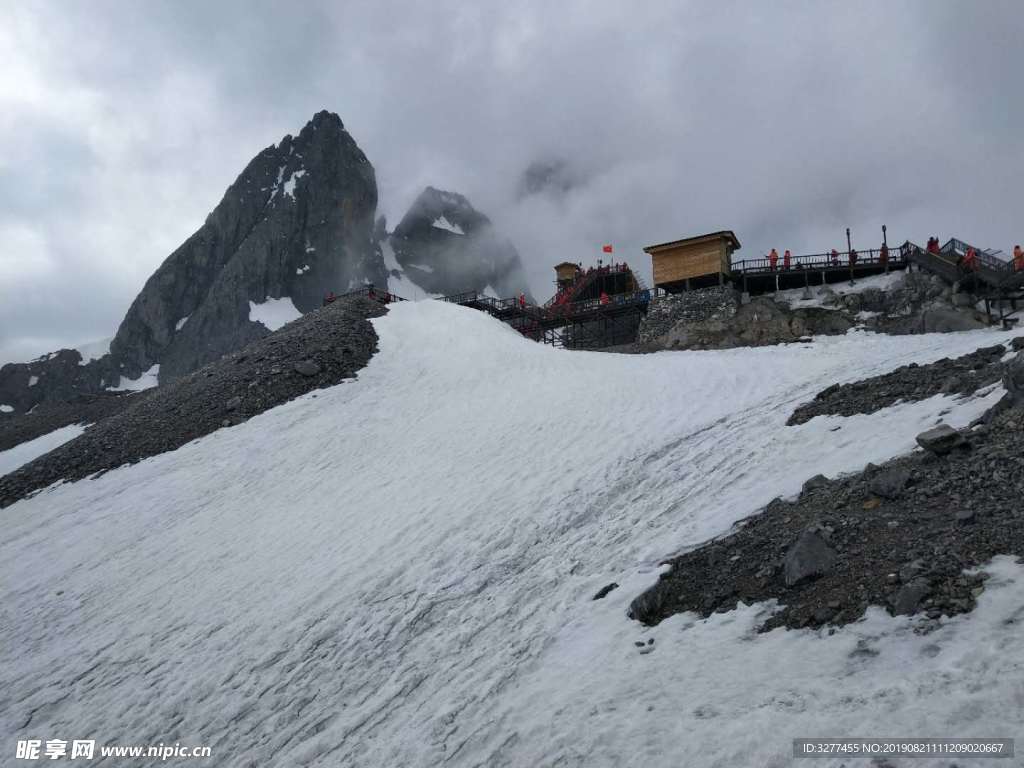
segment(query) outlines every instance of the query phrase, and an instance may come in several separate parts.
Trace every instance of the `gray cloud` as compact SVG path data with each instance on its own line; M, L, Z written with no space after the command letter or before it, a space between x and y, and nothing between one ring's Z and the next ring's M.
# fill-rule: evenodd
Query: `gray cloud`
M810 252L833 247L849 225L861 247L875 245L883 222L894 239L957 235L1006 250L1024 238L1020 214L1024 111L1019 82L1024 9L1017 0L830 3L780 2L515 3L411 2L204 3L190 2L3 3L0 46L7 56L0 85L0 360L29 357L59 346L111 335L143 281L175 246L196 229L249 158L324 108L337 111L377 169L382 209L393 224L426 184L461 191L510 235L523 254L534 294L547 295L553 262L596 259L603 243L614 242L617 255L648 267L642 245L709 230L733 227L751 256L774 247ZM581 181L562 195L519 196L520 175L532 161L564 159Z

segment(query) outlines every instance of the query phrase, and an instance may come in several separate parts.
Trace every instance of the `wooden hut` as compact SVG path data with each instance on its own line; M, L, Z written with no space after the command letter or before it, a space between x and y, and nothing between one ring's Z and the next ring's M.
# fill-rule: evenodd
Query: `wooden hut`
M572 282L580 271L580 265L570 262L562 262L554 267L556 274L556 281L559 286L564 286Z
M651 256L653 265L653 276L655 287L671 293L724 283L730 275L732 253L740 249L741 245L733 232L726 230L646 247L642 249Z

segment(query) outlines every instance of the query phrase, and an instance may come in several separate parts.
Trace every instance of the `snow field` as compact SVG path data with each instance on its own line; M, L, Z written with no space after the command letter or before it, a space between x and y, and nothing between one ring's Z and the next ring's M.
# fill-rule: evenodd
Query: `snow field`
M819 418L798 427L783 426L794 407L828 385L967 352L1012 336L992 331L894 338L856 332L803 345L635 356L566 352L531 343L484 314L438 302L404 302L376 321L381 350L355 381L309 395L169 453L74 484L60 485L4 510L7 539L0 543L0 603L15 620L0 623L0 729L14 738L70 738L212 744L219 765L405 766L462 765L791 765L791 739L798 736L1001 735L1021 730L1020 635L1002 621L1024 605L1020 567L1001 560L977 611L925 637L912 634L910 621L879 614L828 636L810 631L752 634L762 604L702 621L684 614L649 631L624 617L628 602L656 579L660 558L718 535L777 495L794 495L809 476L855 470L912 449L916 433L942 419L963 426L1000 396L998 387L974 399L933 398L864 416ZM589 598L611 580L622 585L601 602ZM650 638L655 650L641 654L633 642Z

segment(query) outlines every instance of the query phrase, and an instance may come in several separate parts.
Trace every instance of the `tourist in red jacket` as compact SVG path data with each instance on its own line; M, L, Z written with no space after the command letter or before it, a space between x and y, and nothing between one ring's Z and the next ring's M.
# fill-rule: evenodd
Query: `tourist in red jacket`
M773 248L770 253L768 257L770 264L770 268L775 271L778 260L777 249Z

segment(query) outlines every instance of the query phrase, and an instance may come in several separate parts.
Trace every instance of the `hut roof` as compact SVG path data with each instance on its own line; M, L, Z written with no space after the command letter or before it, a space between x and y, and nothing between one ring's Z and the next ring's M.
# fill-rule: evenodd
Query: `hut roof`
M555 265L554 269L558 269L565 266L570 266L578 269L580 268L579 264L572 262L565 261Z
M724 230L715 232L654 245L647 246L643 248L644 252L651 254L685 245L689 245L720 238L728 239L734 250L739 250L741 246L734 233L730 230Z

